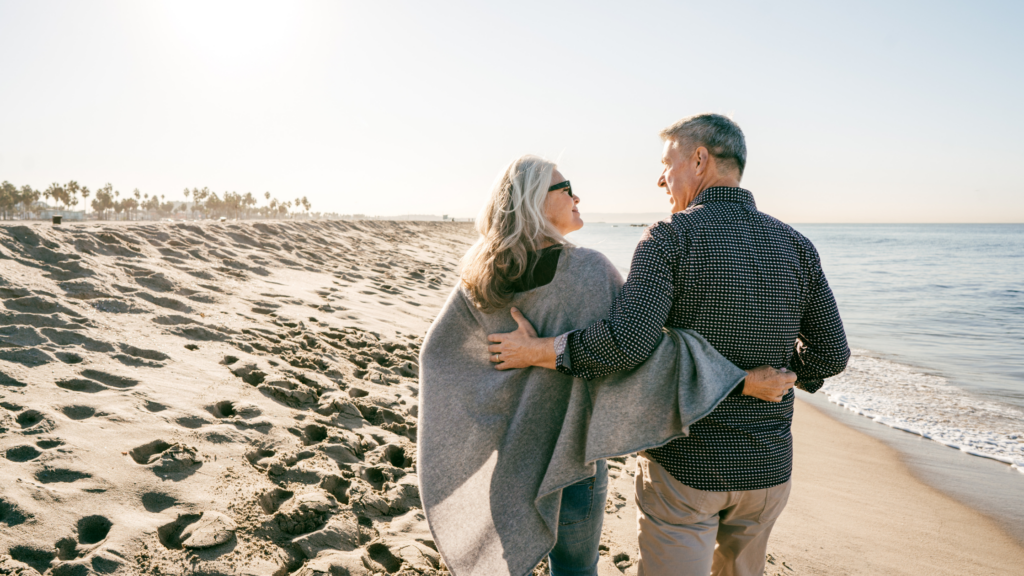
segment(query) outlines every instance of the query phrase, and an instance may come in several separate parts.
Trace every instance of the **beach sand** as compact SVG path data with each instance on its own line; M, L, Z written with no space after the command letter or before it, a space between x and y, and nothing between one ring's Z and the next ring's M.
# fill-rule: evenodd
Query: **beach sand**
M419 503L415 471L418 352L424 333L454 284L456 262L476 235L470 224L368 222L242 222L236 223L0 224L0 564L0 574L253 574L363 574L393 572L402 567L429 574L440 566Z
M469 224L393 222L164 223L0 224L0 574L203 574L296 575L444 574L420 508L415 474L418 349L425 331L455 282L454 267L476 234ZM987 519L915 480L889 448L799 402L794 430L797 446L793 496L771 542L768 574L1015 574L1024 563L1022 552ZM635 457L613 460L600 568L602 576L636 572L635 507L632 490Z

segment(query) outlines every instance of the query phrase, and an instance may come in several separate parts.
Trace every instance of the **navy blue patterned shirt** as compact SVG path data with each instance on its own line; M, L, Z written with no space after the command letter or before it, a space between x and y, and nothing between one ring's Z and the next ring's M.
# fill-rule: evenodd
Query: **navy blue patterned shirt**
M741 188L716 187L703 190L685 210L648 228L635 250L628 278L612 304L607 319L556 338L557 370L586 380L640 365L660 342L663 326L694 329L736 366L747 370L763 365L791 368L798 376L797 385L810 393L821 387L823 380L844 370L850 353L838 310L813 244L791 227L757 210L752 194ZM707 491L756 490L788 482L793 467L791 426L795 393L791 390L779 404L747 396L730 395L710 414L690 427L690 435L646 452L684 485Z

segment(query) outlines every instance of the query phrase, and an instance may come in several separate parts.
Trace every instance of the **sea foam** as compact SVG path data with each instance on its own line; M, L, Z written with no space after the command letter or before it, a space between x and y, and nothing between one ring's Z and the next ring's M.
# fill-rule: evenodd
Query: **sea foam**
M943 377L924 373L910 366L871 356L866 350L855 350L845 372L827 380L822 390L830 401L882 424L921 436L973 455L1001 461L1024 473L1024 412L1015 407L979 398L951 384Z

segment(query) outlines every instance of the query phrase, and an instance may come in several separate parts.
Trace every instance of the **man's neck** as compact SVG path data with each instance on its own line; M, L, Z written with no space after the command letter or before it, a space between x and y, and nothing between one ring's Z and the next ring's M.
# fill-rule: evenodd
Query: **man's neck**
M708 188L719 187L728 187L737 188L740 184L740 180L734 176L730 175L726 176L717 176L706 183L699 189L698 195Z

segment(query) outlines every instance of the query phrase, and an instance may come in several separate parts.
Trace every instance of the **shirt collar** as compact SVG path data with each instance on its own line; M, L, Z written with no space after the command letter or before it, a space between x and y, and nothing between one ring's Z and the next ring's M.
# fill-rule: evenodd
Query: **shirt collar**
M742 204L754 209L756 209L756 204L752 194L748 191L744 189L736 187L724 187L718 186L708 188L701 192L686 208L714 202L733 202Z

